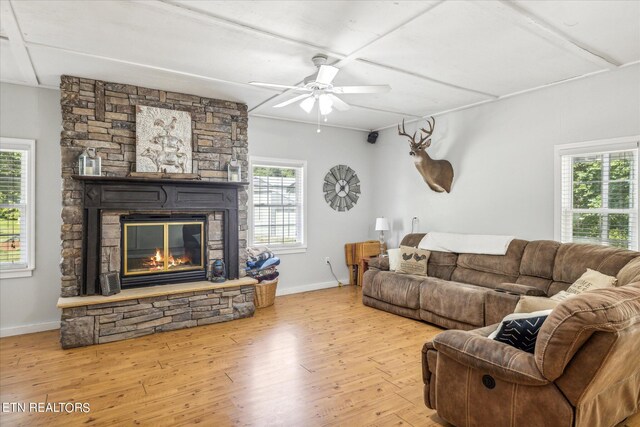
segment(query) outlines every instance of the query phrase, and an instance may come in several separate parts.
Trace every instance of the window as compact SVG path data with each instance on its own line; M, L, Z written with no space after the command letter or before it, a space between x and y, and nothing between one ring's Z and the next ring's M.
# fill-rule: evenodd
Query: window
M615 140L608 142L577 144L565 147L557 147L558 158L560 165L561 196L560 229L560 239L564 242L590 243L638 250L638 141L626 139Z
M306 248L305 235L305 178L306 162L299 161L259 158L253 157L251 161L251 190L252 206L250 220L250 245L257 246L266 246L275 251L281 252L295 252L302 251Z
M0 273L2 278L8 278L30 276L34 267L34 188L35 160L35 141L9 138L0 138Z

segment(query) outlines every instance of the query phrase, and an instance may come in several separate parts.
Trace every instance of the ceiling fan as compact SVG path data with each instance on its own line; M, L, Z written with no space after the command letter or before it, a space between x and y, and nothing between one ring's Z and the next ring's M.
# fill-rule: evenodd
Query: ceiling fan
M310 113L313 109L317 100L319 109L319 114L325 116L332 112L333 108L342 111L348 110L350 106L335 94L356 94L379 93L387 92L392 88L388 85L350 86L333 86L332 82L340 69L330 65L326 65L327 59L327 55L319 54L312 58L313 64L317 67L317 71L313 74L305 78L302 86L293 86L259 82L250 82L250 84L258 86L283 89L288 89L304 93L295 97L275 105L274 108L281 108L294 103L300 101L300 106L305 112Z

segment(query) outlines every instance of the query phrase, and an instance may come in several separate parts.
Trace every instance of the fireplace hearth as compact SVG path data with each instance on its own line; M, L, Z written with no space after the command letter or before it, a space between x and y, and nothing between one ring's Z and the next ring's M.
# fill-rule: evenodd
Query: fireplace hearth
M205 215L127 215L121 217L121 268L120 275L123 288L138 286L205 280L207 263L205 247L207 232L207 223Z

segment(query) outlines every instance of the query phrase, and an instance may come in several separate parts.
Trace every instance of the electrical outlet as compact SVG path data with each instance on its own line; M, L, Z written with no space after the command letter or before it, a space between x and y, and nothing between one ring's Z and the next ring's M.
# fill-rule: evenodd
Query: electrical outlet
M329 257L326 257L324 258L325 264L330 264L330 259Z

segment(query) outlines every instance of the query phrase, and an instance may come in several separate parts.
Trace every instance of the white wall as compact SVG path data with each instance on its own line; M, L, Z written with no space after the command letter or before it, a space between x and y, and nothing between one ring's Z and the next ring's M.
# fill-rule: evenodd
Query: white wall
M493 103L438 117L431 154L436 158L447 158L453 163L456 176L451 194L437 194L429 190L412 164L407 144L393 129L382 131L376 145L366 144L366 133L326 127L317 135L313 125L251 117L249 121L249 147L251 155L308 160L308 249L306 253L282 255L280 294L336 285L323 258L331 257L338 278L347 283L348 274L344 262L344 244L376 237L373 227L375 217L384 215L392 220L391 245L395 245L410 228L413 215L420 217L420 229L474 233L512 234L527 239L553 238L553 146L559 144L640 134L640 64ZM2 280L0 284L0 335L23 333L57 327L60 315L55 306L59 295L60 219L61 193L59 136L61 120L58 91L0 84L0 135L8 137L36 139L37 143L36 220L36 269L32 278ZM362 180L362 196L355 208L346 213L334 212L324 201L322 190L323 177L332 166L343 163L352 166Z
M60 153L59 143L61 118L60 105L60 95L58 91L20 86L1 83L0 88L0 136L30 139L36 139L36 268L30 278L3 279L0 285L0 336L4 336L56 328L59 326L60 314L56 306L60 291L60 230L61 226L60 209L61 204Z
M415 168L409 155L408 142L393 129L384 130L374 148L373 176L376 192L373 205L375 212L392 219L393 225L391 244L396 244L411 228L411 218L418 215L422 232L431 230L470 233L514 235L526 239L554 239L554 145L640 134L640 64L461 111L437 117L433 142L429 152L434 158L447 158L452 164L456 175L451 193L435 193L428 188ZM413 132L415 124L406 128Z
M373 185L373 170L371 166L373 146L365 141L367 134L363 132L327 127L323 127L321 133L317 133L314 125L255 117L249 117L249 155L254 156L301 160L307 160L307 216L308 248L306 253L279 255L281 259L278 294L290 293L337 285L324 261L324 257L330 257L336 274L343 283L348 283L348 273L344 260L344 243L366 240L374 226L376 214L371 209L374 197L378 194ZM362 194L354 208L346 212L337 212L330 208L325 201L322 190L324 177L330 168L339 164L345 164L354 169L361 181Z

